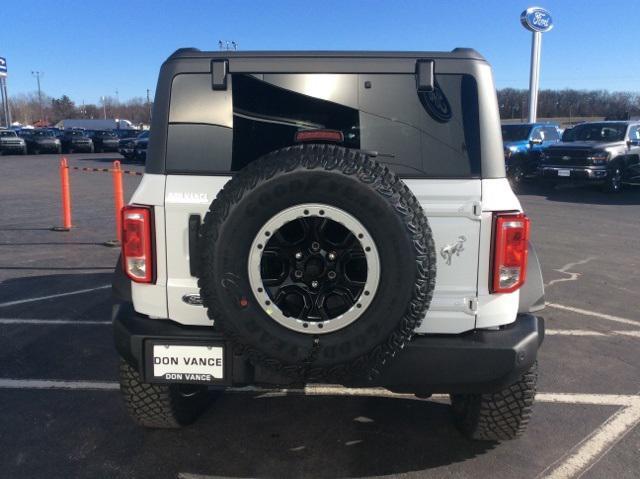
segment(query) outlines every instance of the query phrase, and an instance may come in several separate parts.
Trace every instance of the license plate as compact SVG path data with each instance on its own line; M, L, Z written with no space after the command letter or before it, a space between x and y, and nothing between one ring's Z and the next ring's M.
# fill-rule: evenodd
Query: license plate
M558 176L563 177L570 177L570 170L568 169L559 169L558 172Z
M219 382L224 379L224 346L194 345L154 344L152 348L151 360L152 366L152 379L160 381L209 384Z

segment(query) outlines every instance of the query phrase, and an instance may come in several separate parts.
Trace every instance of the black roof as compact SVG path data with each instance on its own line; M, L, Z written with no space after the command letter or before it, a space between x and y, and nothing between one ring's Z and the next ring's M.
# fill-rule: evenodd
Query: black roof
M255 57L266 58L397 58L430 58L453 59L468 59L486 61L482 55L473 49L469 48L456 48L449 52L435 51L235 51L231 50L215 51L204 51L194 48L179 48L168 59L197 58L251 58Z

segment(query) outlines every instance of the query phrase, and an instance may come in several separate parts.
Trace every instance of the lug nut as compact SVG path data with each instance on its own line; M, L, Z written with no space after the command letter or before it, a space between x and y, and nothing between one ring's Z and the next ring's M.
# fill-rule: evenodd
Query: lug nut
M320 244L317 242L313 242L311 246L312 250L314 251L318 251L320 248Z
M302 259L303 255L302 252L296 252L294 256L295 258L295 259L299 260Z
M299 270L295 270L294 274L295 278L299 279L303 277L303 271Z
M316 282L315 280L311 282L311 286L314 288L318 288L319 284L317 280Z
M331 261L335 261L337 257L336 253L334 252L330 252L328 255L328 259Z
M328 278L332 280L336 278L336 272L334 271L329 271L328 274Z

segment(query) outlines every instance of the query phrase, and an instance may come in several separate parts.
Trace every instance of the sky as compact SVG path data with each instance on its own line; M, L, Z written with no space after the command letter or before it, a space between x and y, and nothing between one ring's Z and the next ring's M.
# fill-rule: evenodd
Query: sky
M612 91L640 91L640 55L639 0L582 1L550 0L534 4L511 0L371 1L297 0L266 1L214 0L41 0L15 1L3 0L1 9L0 56L7 58L9 95L36 91L36 80L31 71L42 71L42 90L54 98L66 94L78 103L98 103L102 95L117 97L121 102L133 97L145 97L148 88L153 96L160 64L178 47L195 47L204 50L218 50L218 40L237 41L240 50L449 50L457 47L473 47L493 65L496 87L528 88L531 35L519 22L520 13L528 6L542 6L551 12L556 27L543 35L540 88L606 89Z

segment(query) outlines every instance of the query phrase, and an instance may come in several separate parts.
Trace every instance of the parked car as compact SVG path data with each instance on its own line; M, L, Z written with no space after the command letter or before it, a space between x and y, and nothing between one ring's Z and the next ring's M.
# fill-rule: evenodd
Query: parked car
M513 187L518 187L525 178L536 176L541 151L547 147L560 141L560 134L557 125L545 123L526 123L522 124L502 124L502 134L507 175Z
M436 393L450 393L453 420L467 437L495 442L519 436L529 422L536 390L538 350L544 338L544 321L533 313L545 307L543 285L536 253L529 243L529 221L506 179L499 126L491 120L499 115L491 69L481 55L467 48L446 52L212 52L182 48L165 61L160 71L144 178L122 212L122 255L114 276L113 330L120 359L120 389L130 414L142 426L173 429L194 421L210 404L210 395L242 385L288 388L320 383L362 388L378 387L423 397Z
M53 127L50 127L45 129L53 133L56 138L60 138L63 134L65 132L61 129Z
M94 151L97 153L109 151L117 152L118 148L119 140L117 136L113 131L109 130L95 130L90 133L90 138L92 139L94 147Z
M556 182L581 182L601 185L606 192L620 192L625 183L640 183L640 122L612 121L582 123L565 132L562 142L546 148L541 157L538 174L544 179Z
M0 154L27 154L27 148L25 140L17 135L16 131L9 129L0 129Z
M55 136L54 132L47 129L22 129L18 134L25 140L28 153L37 154L49 152L58 154L62 152L61 141Z
M137 159L138 151L136 145L138 141L146 141L150 132L147 130L140 133L135 138L131 138L121 139L119 142L119 153L127 159L132 160ZM146 152L146 146L143 150Z
M133 158L138 161L144 162L146 161L147 151L149 136L150 132L147 130L139 135L136 139L134 145L134 149Z
M120 139L136 138L141 132L140 130L134 129L119 129L115 130L112 130L117 136Z
M94 145L92 139L87 136L84 130L73 129L69 130L64 130L60 138L63 151L67 153L85 152L92 153L94 152Z

